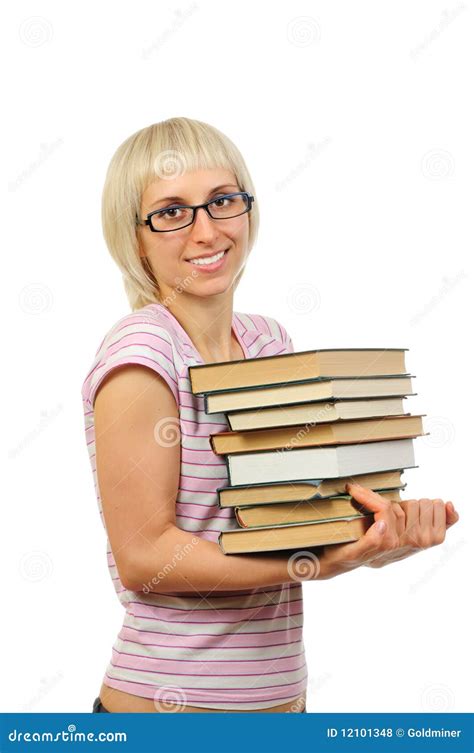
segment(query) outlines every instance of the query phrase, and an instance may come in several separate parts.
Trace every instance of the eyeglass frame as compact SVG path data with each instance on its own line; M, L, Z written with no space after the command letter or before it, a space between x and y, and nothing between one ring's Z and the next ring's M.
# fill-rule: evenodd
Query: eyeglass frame
M204 208L211 219L224 220L240 216L251 211L252 207L252 202L256 199L253 195L246 191L242 191L220 195L210 201L197 205L183 205L177 204L157 209L147 214L146 220L140 220L136 215L136 225L148 226L152 232L174 232L189 226L194 223L198 208ZM191 221L181 227L168 230L159 230L153 227L151 219L153 215L172 209L177 209L180 208L188 208L193 210L193 215ZM209 205L214 203L218 200L225 198L229 198L238 195L243 195L247 197L247 208L239 214L231 217L222 217L216 218L211 215L209 209Z

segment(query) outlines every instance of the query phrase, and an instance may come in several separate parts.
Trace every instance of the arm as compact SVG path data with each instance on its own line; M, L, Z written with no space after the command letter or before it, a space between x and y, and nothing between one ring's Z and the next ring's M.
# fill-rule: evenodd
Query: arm
M107 532L122 583L131 590L145 590L157 592L206 593L210 591L242 590L297 581L295 567L289 567L289 554L282 552L246 555L225 555L217 544L177 528L175 517L175 509L180 473L180 444L178 411L176 401L169 388L158 374L143 366L126 365L113 370L100 385L94 405L97 474ZM327 574L324 562L320 562L313 574L322 580Z
M405 556L406 536L401 536L399 508L373 492L351 488L354 497L373 512L375 521L362 538L352 543L311 548L301 552L300 567L294 562L292 551L246 555L224 555L218 544L200 538L176 527L175 509L180 473L180 442L177 403L169 388L158 374L144 366L128 364L115 369L101 382L95 402L96 462L105 523L120 578L126 588L164 593L169 592L195 595L212 591L243 590L302 580L326 580L364 565L374 567ZM440 543L444 536L439 503L436 540L429 544ZM416 537L410 544L410 553L426 546L426 537ZM403 521L402 530L412 533L414 528ZM386 530L380 533L376 524L385 520ZM453 513L449 512L447 525L452 524Z

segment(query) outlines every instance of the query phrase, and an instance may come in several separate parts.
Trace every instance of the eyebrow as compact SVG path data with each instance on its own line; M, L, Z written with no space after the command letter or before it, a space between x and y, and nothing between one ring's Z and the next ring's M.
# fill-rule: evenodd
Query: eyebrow
M155 206L163 201L175 201L182 202L186 203L186 201L183 197L177 196L169 196L167 197L163 197L150 204L150 208ZM239 188L236 184L224 184L214 188L209 191L208 196L209 196L218 191L225 188L230 188L234 187Z

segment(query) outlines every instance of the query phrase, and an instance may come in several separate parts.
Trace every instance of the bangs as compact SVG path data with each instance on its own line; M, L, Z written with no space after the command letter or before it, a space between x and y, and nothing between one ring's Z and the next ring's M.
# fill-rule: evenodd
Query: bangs
M133 158L129 164L134 166L136 173L133 181L137 195L141 196L149 184L158 180L169 180L188 172L205 169L226 169L233 173L236 180L239 169L239 160L230 142L224 143L225 136L209 126L202 127L200 123L195 121L190 122L183 119L171 119L159 128L151 127L144 132L144 144L137 144L140 159ZM245 189L239 185L240 189Z

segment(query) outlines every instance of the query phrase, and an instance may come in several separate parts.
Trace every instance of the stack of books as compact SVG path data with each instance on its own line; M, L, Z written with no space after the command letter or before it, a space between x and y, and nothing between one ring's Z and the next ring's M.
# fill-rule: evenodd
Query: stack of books
M355 541L373 524L373 513L348 495L344 486L350 480L373 490L392 501L400 501L403 470L415 467L413 439L424 434L421 416L404 412L403 400L412 394L412 376L406 372L405 349L377 349L311 350L273 356L190 366L189 372L192 394L203 396L206 414L224 413L231 430L209 435L211 446L216 454L225 458L230 484L218 489L219 508L233 508L239 528L219 534L219 545L225 554L293 549Z

